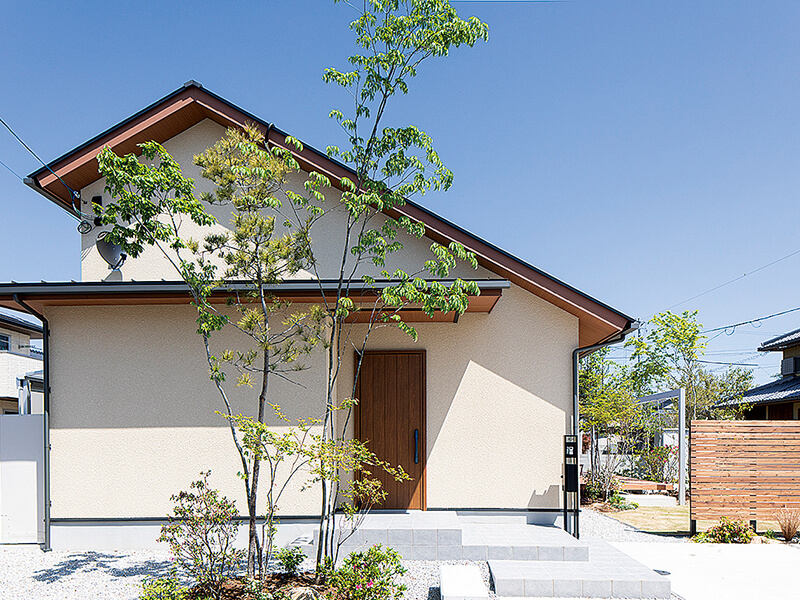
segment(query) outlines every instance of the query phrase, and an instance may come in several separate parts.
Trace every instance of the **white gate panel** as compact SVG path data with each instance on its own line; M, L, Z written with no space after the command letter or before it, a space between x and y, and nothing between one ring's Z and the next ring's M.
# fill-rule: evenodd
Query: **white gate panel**
M43 415L1 415L0 420L0 543L44 543L44 538L44 442Z

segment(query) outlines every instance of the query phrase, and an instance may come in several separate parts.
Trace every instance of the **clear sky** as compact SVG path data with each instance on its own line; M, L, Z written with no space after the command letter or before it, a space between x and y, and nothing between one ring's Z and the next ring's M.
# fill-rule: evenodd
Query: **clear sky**
M390 123L414 123L429 133L456 179L451 191L415 199L458 224L631 316L646 319L659 310L698 309L700 321L709 329L800 306L800 253L685 304L673 305L799 250L798 220L800 181L800 5L796 2L680 1L664 2L575 0L570 2L454 2L463 17L474 13L490 25L490 41L425 67L407 96L390 108ZM50 161L192 79L319 149L343 139L327 115L331 108L348 108L344 93L321 82L324 67L344 67L353 49L352 8L325 0L280 0L256 2L45 2L5 0L0 23L0 114L45 161ZM79 280L79 236L74 219L30 190L0 164L0 213L4 227L0 242L0 281ZM752 356L761 341L800 326L800 311L712 339L707 360L755 363L758 383L778 371L779 355ZM6 131L0 128L0 160L24 177L40 166Z

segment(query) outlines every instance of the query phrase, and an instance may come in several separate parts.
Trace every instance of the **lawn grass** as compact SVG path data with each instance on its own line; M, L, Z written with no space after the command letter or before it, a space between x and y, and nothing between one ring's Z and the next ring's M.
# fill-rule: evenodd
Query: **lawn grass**
M605 514L610 517L649 533L677 535L688 535L690 525L689 510L688 506L662 507L641 507L637 509ZM763 533L769 529L779 533L780 529L775 521L758 521L758 532ZM718 522L715 521L697 521L697 531L704 531Z

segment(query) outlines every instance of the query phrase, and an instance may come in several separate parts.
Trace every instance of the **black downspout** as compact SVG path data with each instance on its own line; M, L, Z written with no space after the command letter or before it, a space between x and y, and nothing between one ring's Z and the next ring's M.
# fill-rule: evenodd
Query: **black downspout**
M43 551L51 551L50 512L50 439L49 424L50 402L50 370L49 366L50 358L49 339L50 331L47 319L27 304L16 293L12 295L14 301L27 312L35 316L43 323L43 370L44 440L44 456L43 460L44 476L44 538Z
M573 435L580 436L579 419L579 360L582 353L594 351L624 341L627 335L639 328L640 323L637 321L629 324L627 328L620 332L614 339L597 344L576 349L572 351L573 380L573 416L572 431ZM579 539L580 490L579 492L577 506L573 509L574 513L574 527L573 536ZM566 498L567 496L565 491L564 498L565 505L564 509L565 517L567 513ZM579 456L582 446L582 440L578 439ZM564 528L567 529L567 524L565 519Z

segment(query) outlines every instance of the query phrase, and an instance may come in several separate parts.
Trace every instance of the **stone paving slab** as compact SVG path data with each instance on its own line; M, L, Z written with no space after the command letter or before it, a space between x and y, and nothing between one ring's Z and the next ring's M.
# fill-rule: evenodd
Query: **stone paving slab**
M576 539L559 528L521 523L477 523L460 520L455 511L411 511L404 513L370 513L356 532L348 537L342 547L344 553L363 551L376 544L393 547L403 558L411 560L487 560L562 561L587 561L589 557L589 548L587 544ZM316 545L318 532L314 531L312 546ZM344 522L340 516L337 521L341 532Z
M540 597L635 598L670 598L670 581L607 543L592 540L589 544L590 557L588 561L545 561L489 560L489 566L497 597Z

